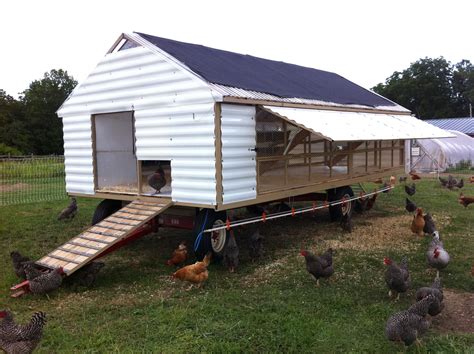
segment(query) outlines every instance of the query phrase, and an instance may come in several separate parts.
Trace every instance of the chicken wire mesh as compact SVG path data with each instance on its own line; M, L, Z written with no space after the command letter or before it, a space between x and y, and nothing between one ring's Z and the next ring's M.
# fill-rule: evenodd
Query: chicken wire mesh
M0 206L4 206L46 201L66 199L67 197L65 190L65 181L64 156L32 156L15 157L9 156L0 156Z

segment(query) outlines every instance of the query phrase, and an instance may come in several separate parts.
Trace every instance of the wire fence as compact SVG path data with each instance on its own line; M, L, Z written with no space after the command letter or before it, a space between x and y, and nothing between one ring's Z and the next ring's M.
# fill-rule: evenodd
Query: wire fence
M64 157L55 155L49 156L0 156L0 206L4 206L46 201L59 200L66 199L65 182Z

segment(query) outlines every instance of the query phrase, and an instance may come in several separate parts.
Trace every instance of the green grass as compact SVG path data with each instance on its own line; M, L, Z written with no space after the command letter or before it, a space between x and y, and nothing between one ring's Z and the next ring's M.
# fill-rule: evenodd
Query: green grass
M335 256L336 273L329 284L323 281L321 288L316 288L305 269L303 259L297 254L301 247L321 251L330 240L338 240L343 244L348 236L342 234L337 225L329 223L325 213L285 219L265 223L260 229L266 238L266 254L262 262L249 262L247 249L248 235L238 232L237 239L241 247L242 263L237 273L231 275L219 264L211 264L209 280L204 288L186 291L187 285L172 281L169 276L173 270L163 264L179 241L186 239L192 245L192 234L187 231L164 229L104 258L106 265L93 289L76 291L66 286L47 297L29 296L18 299L7 298L8 288L18 282L11 268L8 255L11 250L18 249L37 259L88 226L97 201L89 199L78 199L80 212L72 222L61 223L56 220L57 213L67 205L67 201L38 203L0 208L0 272L1 306L11 308L19 320L27 320L33 311L42 310L48 313L49 320L39 352L302 352L398 352L401 347L387 341L384 336L385 321L391 314L411 305L417 287L431 282L433 273L427 272L424 255L428 239L411 236L407 224L406 233L399 237L410 237L410 251L402 251L388 244L386 249L372 250L369 245L363 250L356 251L342 247ZM457 291L474 292L474 282L470 274L474 251L473 205L466 209L457 203L458 194L439 187L435 180L417 181L417 193L412 199L426 210L446 221L440 232L453 259L446 271L442 273L444 286ZM382 257L387 254L397 260L403 255L408 255L414 288L398 302L389 301L383 277ZM441 333L434 326L423 339L423 347L410 347L409 352L474 352L474 335L458 333ZM399 185L392 193L380 195L374 211L354 218L355 227L362 231L371 218L398 215L402 218L409 218L404 211L405 194ZM474 195L474 184L464 189L465 195Z

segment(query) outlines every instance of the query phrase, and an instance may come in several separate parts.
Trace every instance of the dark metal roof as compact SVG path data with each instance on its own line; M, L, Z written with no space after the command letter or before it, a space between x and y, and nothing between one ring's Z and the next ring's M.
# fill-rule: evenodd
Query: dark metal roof
M185 43L140 33L137 34L186 65L194 72L209 82L234 87L271 94L279 97L311 99L340 104L353 104L373 107L382 106L397 106L394 103L334 73L296 65L211 48L200 45Z
M447 130L454 130L459 131L465 134L470 134L468 135L474 134L474 118L470 117L466 117L462 118L452 118L430 119L424 121L440 128Z

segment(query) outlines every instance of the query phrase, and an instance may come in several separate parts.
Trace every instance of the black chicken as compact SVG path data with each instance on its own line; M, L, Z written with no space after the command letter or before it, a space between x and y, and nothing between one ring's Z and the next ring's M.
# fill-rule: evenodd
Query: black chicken
M424 227L423 228L423 232L426 234L432 235L436 230L436 227L433 219L430 213L428 213L423 216L425 223Z
M429 307L428 312L431 316L435 316L439 314L443 310L444 306L443 299L443 293L441 283L441 279L437 276L434 281L430 287L423 287L418 289L415 296L417 301L419 301L431 294L436 298Z
M411 201L407 198L406 199L406 203L405 208L408 212L413 213L416 211L417 207L415 203Z
M456 186L458 189L462 189L464 186L464 179L460 178L462 179L456 184Z
M106 264L102 262L91 262L80 269L73 274L72 275L68 281L76 285L85 287L89 288L92 287L96 280L97 276L100 271Z
M307 271L316 279L316 284L319 288L319 278L328 278L334 273L333 262L332 258L333 252L332 248L329 248L325 253L319 256L315 256L310 251L302 250L299 254L305 257Z
M458 181L451 175L448 176L448 181L446 187L451 190L457 186L458 185Z
M394 262L389 258L384 258L384 263L387 267L385 275L385 281L389 289L389 297L392 297L392 292L397 292L397 300L399 299L400 293L404 293L410 288L411 282L410 275L408 269L408 263L406 258L403 258L399 265Z
M75 198L72 198L71 202L70 202L69 206L62 210L58 216L57 220L72 219L73 219L77 213L78 209L77 202Z
M411 186L407 185L404 186L405 190L405 191L409 196L413 196L416 192L416 185L413 183Z
M263 244L264 240L264 238L260 233L258 227L255 227L252 231L250 238L249 250L250 256L253 260L255 260L262 257L264 252Z
M386 337L391 341L402 341L407 347L416 341L419 343L418 337L426 332L429 327L429 323L425 318L431 305L435 300L434 295L428 295L428 296L417 302L408 308L407 310L396 313L388 319L385 330Z
M2 320L0 323L0 349L4 350L7 353L32 353L42 339L43 329L46 323L46 314L42 312L38 312L34 313L29 323L24 325L19 325L14 322L13 316L10 311L5 310L0 312L0 319Z
M439 180L442 186L442 187L446 187L448 183L448 180L444 178L440 177L439 176Z
M20 254L20 252L16 251L11 251L10 255L15 273L18 277L24 280L26 279L25 270L24 271L24 266L27 262L31 262L30 258L27 257Z
M223 254L223 261L224 265L228 268L230 272L234 272L237 267L238 267L239 261L239 249L236 242L233 231L231 229L229 233L229 238L225 247Z
M341 218L340 223L342 230L346 232L351 233L353 228L352 218L350 214L349 216L349 213L345 213L347 214L343 214Z
M355 200L354 207L355 212L359 213L357 214L362 214L363 212L367 210L367 206L369 201L369 198L364 196L362 192L359 193L359 198Z
M161 189L165 186L167 182L165 177L165 173L162 166L160 165L159 165L156 171L148 177L147 181L149 186L156 190L154 194L155 194L159 193Z
M64 272L63 268L61 267L55 269L48 273L44 273L37 277L29 281L28 288L31 293L36 294L45 294L49 292L53 291L57 289L61 286L63 280Z

